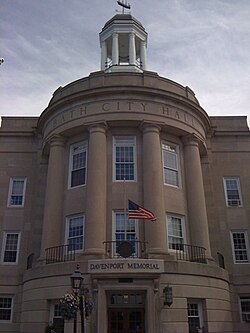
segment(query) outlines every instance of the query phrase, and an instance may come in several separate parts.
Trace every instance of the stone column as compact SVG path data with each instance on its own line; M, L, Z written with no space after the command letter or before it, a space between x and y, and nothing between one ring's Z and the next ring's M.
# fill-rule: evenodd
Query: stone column
M42 235L41 254L41 258L43 258L45 254L45 249L51 247L58 246L63 244L63 240L61 239L63 226L64 226L63 215L63 202L65 186L65 146L64 148L65 139L60 136L56 136L51 139L50 144L50 148L48 168L46 189L45 206L44 211L43 228Z
M107 56L107 46L106 41L103 41L101 45L102 45L101 48L101 69L103 72L106 68Z
M211 257L211 253L209 237L207 216L206 209L203 181L201 165L199 150L199 141L194 135L190 135L183 139L184 145L184 152L185 174L186 188L187 194L188 214L188 218L190 229L191 245L200 246L206 248L206 253L207 257Z
M119 63L119 50L118 37L118 33L113 33L112 38L112 65L118 65Z
M154 257L167 253L167 244L166 221L166 216L164 204L163 179L161 146L160 139L160 129L158 125L143 125L143 187L144 199L143 206L153 212L158 220L154 222L148 221L145 222L146 241L148 241L148 251L151 256Z
M106 211L107 189L107 160L106 127L100 124L90 126L89 131L88 165L87 186L86 218L85 233L85 253L88 254L97 255L104 254L104 245L103 243L106 239Z
M146 70L146 60L147 62L146 53L146 41L141 41L140 47L140 51L141 65L143 70Z
M129 63L130 65L134 65L136 61L136 54L135 39L135 35L134 33L130 33L129 36Z

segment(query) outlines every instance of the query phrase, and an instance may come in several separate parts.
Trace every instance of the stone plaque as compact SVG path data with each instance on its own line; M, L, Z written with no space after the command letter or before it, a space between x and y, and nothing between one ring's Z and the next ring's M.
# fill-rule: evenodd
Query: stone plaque
M130 259L117 259L95 260L88 260L88 273L103 273L101 274L110 273L160 273L164 272L164 260L146 259L134 259L128 258Z

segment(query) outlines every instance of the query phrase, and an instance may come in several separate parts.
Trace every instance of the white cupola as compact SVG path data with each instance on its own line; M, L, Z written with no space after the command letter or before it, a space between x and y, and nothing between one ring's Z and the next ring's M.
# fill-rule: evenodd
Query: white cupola
M131 14L126 14L117 14L107 22L100 33L101 57L101 70L108 73L115 72L143 72L146 68L147 33L141 23L134 18Z

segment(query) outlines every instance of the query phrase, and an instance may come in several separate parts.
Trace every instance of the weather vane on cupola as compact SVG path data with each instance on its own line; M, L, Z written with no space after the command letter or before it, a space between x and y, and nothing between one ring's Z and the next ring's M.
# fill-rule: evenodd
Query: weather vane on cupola
M122 7L122 11L123 15L125 13L125 9L131 9L131 5L126 1L128 0L119 0L117 1L118 5L119 5Z

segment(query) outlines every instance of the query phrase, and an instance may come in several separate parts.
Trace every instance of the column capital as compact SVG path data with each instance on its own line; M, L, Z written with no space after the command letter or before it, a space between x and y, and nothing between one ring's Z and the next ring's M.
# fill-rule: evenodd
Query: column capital
M118 34L119 36L118 32L114 32L112 35L112 38L118 38Z
M134 32L130 32L129 35L130 38L135 38L135 33Z
M64 136L60 135L54 135L54 136L50 138L48 142L50 146L50 147L55 146L59 146L64 147L66 140L66 138Z
M108 127L106 123L104 122L102 123L90 124L88 128L89 133L91 134L95 132L100 132L106 134L107 129Z
M155 132L155 133L159 134L161 130L161 126L159 124L149 123L143 122L140 126L140 127L143 132L144 133Z
M190 145L199 147L199 145L201 140L193 133L194 134L189 134L185 136L182 137L182 141L184 145L185 146L189 146L187 145L192 146Z

